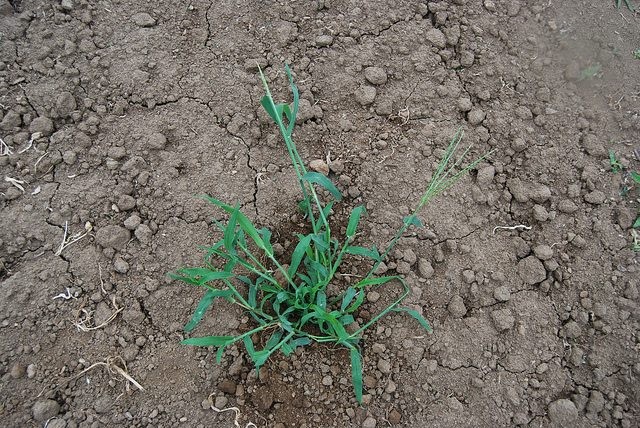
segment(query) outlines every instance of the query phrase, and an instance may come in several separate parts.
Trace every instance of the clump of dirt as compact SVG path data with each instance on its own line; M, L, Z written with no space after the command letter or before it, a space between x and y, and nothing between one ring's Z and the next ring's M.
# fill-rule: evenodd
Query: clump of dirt
M0 2L0 304L1 416L5 426L90 427L119 426L234 426L235 411L218 413L211 409L238 408L240 421L268 427L493 426L634 426L640 417L638 337L638 255L633 250L632 226L639 209L637 188L629 187L628 172L638 171L639 93L637 78L638 14L608 2L501 1L371 1L360 4L340 0L265 4L243 0L140 3L120 0L102 2L25 0ZM401 273L414 290L408 302L433 322L434 334L423 334L405 317L388 316L363 340L365 405L358 406L352 393L347 355L340 349L313 345L288 358L278 356L256 373L239 347L231 347L217 366L214 350L182 347L183 327L203 292L170 281L165 272L201 262L198 246L210 244L218 234L210 219L220 215L193 195L205 193L242 206L261 225L271 227L283 247L295 239L297 185L283 144L261 108L257 66L263 67L277 98L287 99L284 63L290 63L301 92L299 123L294 136L304 160L330 160L332 178L347 197L338 211L366 204L363 244L387 242L413 206L452 136L461 125L472 157L494 150L486 162L421 213L426 227L408 232L380 270ZM201 322L197 334L230 334L248 328L251 321L231 307L221 303ZM608 152L613 150L623 171L612 172ZM383 291L367 303L371 311L386 298ZM347 274L363 272L355 263Z

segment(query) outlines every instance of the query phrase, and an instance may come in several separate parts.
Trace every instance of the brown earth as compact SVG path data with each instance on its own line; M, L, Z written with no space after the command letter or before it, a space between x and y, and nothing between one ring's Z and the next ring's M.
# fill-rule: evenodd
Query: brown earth
M0 418L6 427L233 426L232 411L218 415L209 407L238 407L243 427L250 420L260 427L357 427L640 426L638 255L632 249L632 224L638 215L638 193L628 173L640 169L640 61L632 53L640 47L640 16L610 1L368 1L326 0L287 2L235 0L174 2L0 0L0 223ZM182 346L183 329L203 291L170 281L165 273L201 261L199 246L212 243L216 233L209 219L220 214L193 195L205 193L241 206L261 225L273 228L275 240L287 248L292 241L297 188L283 143L259 106L262 91L255 64L262 65L279 100L288 99L283 63L291 63L303 100L295 139L304 159L333 159L333 179L347 196L338 215L363 202L369 211L361 241L382 244L390 238L421 193L451 136L462 126L473 157L494 150L486 162L421 213L426 228L406 234L386 266L404 275L414 292L409 300L434 324L434 334L423 334L413 320L397 314L386 318L367 333L364 342L365 405L358 407L352 393L347 352L327 346L310 346L290 358L275 356L257 376L241 347L231 348L217 366L214 350ZM232 334L251 325L236 308L219 303L196 329L197 335ZM611 172L608 151L613 149L624 170ZM116 367L126 370L145 390L126 382ZM82 237L59 251L66 229L67 242Z

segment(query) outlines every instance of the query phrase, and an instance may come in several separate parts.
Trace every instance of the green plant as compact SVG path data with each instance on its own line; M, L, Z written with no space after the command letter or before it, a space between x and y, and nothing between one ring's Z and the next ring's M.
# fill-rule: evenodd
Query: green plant
M580 81L588 79L591 79L595 77L600 73L602 68L600 64L596 63L596 64L591 65L582 70L578 79Z
M616 156L615 152L613 150L609 150L609 159L611 171L614 173L616 173L620 172L623 168L623 166L619 161Z
M458 132L447 149L427 188L413 212L403 219L402 225L381 254L375 246L369 248L355 245L357 227L366 209L359 205L350 212L343 242L337 239L329 223L334 203L341 200L341 193L325 175L307 171L292 139L299 99L298 90L287 65L286 71L293 96L293 104L275 104L265 78L260 69L260 75L265 91L261 104L277 126L285 142L302 194L302 201L299 206L311 225L309 234L299 234L288 264L281 263L276 257L271 241L271 232L265 228L258 229L240 209L209 196L202 197L228 214L227 224L215 221L222 234L222 239L206 249L205 267L181 269L170 275L175 279L207 289L185 329L186 333L192 331L215 300L221 298L244 309L256 323L256 327L236 336L210 336L184 339L182 344L217 347L217 362L221 360L225 347L240 341L258 370L276 350L288 356L298 347L315 342L342 345L350 351L352 381L357 401L362 401L362 361L359 344L364 331L389 312L404 312L416 319L427 331L432 330L427 321L415 310L399 306L411 291L403 278L397 275L376 277L374 272L410 226L421 226L417 213L437 195L451 186L464 174L477 165L481 158L460 169L461 163L469 148L453 163L454 154L462 138L462 131ZM386 285L397 286L398 291L392 302L362 325L352 328L359 309L365 300L365 291ZM336 295L327 295L327 285L337 281L340 265L350 255L368 259L372 266L363 277ZM326 202L315 186L324 189L333 200ZM222 283L222 288L213 287L214 282ZM264 343L260 350L255 342Z
M640 60L640 48L636 49L633 53L634 58Z
M620 8L623 1L624 1L625 6L632 12L635 12L634 6L631 4L630 0L615 0L616 2L616 8Z

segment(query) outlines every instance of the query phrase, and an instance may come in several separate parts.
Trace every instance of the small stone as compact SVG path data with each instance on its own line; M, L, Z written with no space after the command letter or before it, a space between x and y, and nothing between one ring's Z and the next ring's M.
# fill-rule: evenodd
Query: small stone
M150 228L146 225L144 224L140 224L135 230L135 235L138 240L144 243L148 243L152 240L153 233Z
M553 250L550 246L542 244L541 245L534 246L533 251L536 257L537 257L541 260L548 260L552 258L553 256Z
M109 225L98 229L96 236L96 242L101 246L107 248L113 248L117 250L123 249L131 238L131 234L130 231L122 227L114 225Z
M469 112L473 107L472 101L468 98L460 98L457 103L459 111L465 112Z
M377 354L381 354L385 352L386 348L385 344L375 343L372 345L372 349L373 353Z
M65 151L62 156L64 163L68 165L74 165L77 160L77 156L76 152L72 151Z
M377 94L376 88L368 85L362 85L355 93L355 98L357 102L363 106L369 105L373 103Z
M329 166L331 171L337 174L341 174L344 170L344 162L341 160L332 160Z
M582 334L581 328L579 324L578 323L574 321L569 321L564 327L565 336L570 339L574 339L581 336Z
M437 28L433 28L426 33L425 38L433 45L440 49L445 48L446 44L446 38L443 32Z
M420 274L423 278L427 279L432 277L434 273L434 269L431 264L428 260L424 258L420 258L418 262L418 270Z
M326 176L329 174L329 167L326 162L320 159L315 159L317 160L312 160L309 164L309 168L314 171L318 172Z
M27 378L32 379L34 378L37 372L37 369L35 364L29 364L27 367L26 371L27 375Z
M593 191L584 195L584 200L589 203L591 204L598 205L605 203L606 198L605 194L602 191L596 190Z
M155 132L150 134L147 139L147 143L151 149L158 150L162 150L166 147L167 141L167 139L163 134Z
M131 17L132 20L137 26L142 27L152 27L156 25L156 20L149 14L145 12L141 12L136 14Z
M61 3L61 9L67 12L72 11L74 8L74 1L72 0L62 0Z
M17 379L22 377L25 375L26 369L24 365L20 363L15 363L11 368L10 373L10 375L13 379Z
M333 380L331 375L327 375L322 378L322 384L325 386L330 386L333 384Z
M387 419L392 425L396 425L400 424L401 420L401 414L395 409L394 409L390 411Z
M384 374L388 374L391 373L392 366L390 362L389 361L384 359L380 359L377 364L377 367L380 372Z
M379 300L381 296L380 295L377 291L373 290L373 291L368 292L367 296L367 300L372 303L374 303L378 301Z
M500 332L508 330L512 328L515 324L515 319L512 314L510 309L503 309L497 310L492 312L491 315L495 325L496 329Z
M573 426L573 423L578 419L579 413L574 403L568 399L560 399L551 403L548 407L548 417L552 423L559 427L566 427Z
M218 385L218 389L222 392L228 394L235 394L237 386L235 382L231 380L228 379L224 380L219 384Z
M32 120L31 124L29 126L29 130L32 134L39 133L43 136L50 136L54 130L54 126L53 122L50 118L41 116Z
M56 401L49 399L40 400L35 403L32 408L32 411L34 419L39 422L44 422L58 414L60 410L60 405Z
M469 124L476 126L477 125L481 124L484 120L486 116L486 114L483 110L479 109L473 109L468 113L467 117Z
M450 314L455 318L462 318L467 312L464 302L461 296L455 294L451 300L447 307Z
M315 43L316 41L316 46L320 47L324 47L329 46L333 43L334 39L333 36L329 35L321 35L316 38Z
M94 409L97 413L102 414L106 413L111 409L112 405L113 404L111 399L110 398L106 396L102 396L102 397L97 398L95 402L94 403Z
M114 263L114 267L115 271L122 274L126 274L127 273L129 269L129 265L123 258L119 257L117 257Z
M15 128L21 127L22 121L21 115L10 109L5 115L0 124L0 129L4 131L11 131Z
M517 270L518 274L525 284L529 285L533 285L541 282L546 279L546 270L543 264L537 257L533 256L529 256L519 261L517 266Z
M124 226L129 230L134 230L139 226L141 222L141 218L138 215L134 214L130 216L124 221Z
M126 151L125 147L119 146L113 146L115 147L110 147L107 153L108 157L117 160L123 159L126 155Z
M511 295L510 291L508 287L503 285L498 287L494 289L494 298L500 302L506 302L510 300Z
M72 93L68 92L61 92L56 99L56 113L61 117L66 117L70 115L77 107L76 101Z
M118 197L117 204L118 208L122 211L126 211L130 210L134 208L136 204L136 201L132 196L124 194Z
M495 174L495 167L491 165L479 168L477 175L477 181L478 185L482 188L487 188L492 182L494 178Z
M596 414L603 410L605 406L605 400L603 395L600 391L592 390L590 394L589 400L586 407L587 408L587 412Z
M414 251L410 248L408 248L403 251L402 256L403 260L407 262L408 264L412 266L417 262L417 256Z
M214 406L219 409L224 409L227 405L228 402L229 404L229 399L223 395L220 395L216 397L216 401L214 401Z
M535 220L542 222L547 221L549 218L549 214L545 207L541 205L536 204L533 208L533 215Z
M364 71L365 77L369 82L375 85L381 85L386 83L388 78L386 72L383 68L379 67L367 67Z
M539 204L546 202L551 196L551 191L549 187L545 185L539 184L534 184L529 194L529 197Z
M475 274L472 270L466 269L462 272L463 281L467 284L470 284L474 282L475 280Z
M370 416L368 416L364 421L362 425L362 428L375 428L377 425L377 421L374 417Z

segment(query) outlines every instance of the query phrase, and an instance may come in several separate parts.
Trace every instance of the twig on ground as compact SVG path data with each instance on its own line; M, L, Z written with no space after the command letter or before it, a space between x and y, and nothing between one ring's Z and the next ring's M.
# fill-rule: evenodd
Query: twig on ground
M11 184L16 187L24 193L25 191L24 187L21 185L26 183L24 182L26 181L16 179L11 177L5 176L5 181L10 183Z
M65 293L61 293L57 295L52 298L54 300L60 298L61 298L65 300L76 299L76 298L75 294L71 292L71 290L67 287L66 286L66 291Z
M64 232L62 241L59 248L54 255L60 256L64 249L83 238L87 235L92 231L93 227L89 221L85 225L85 233L79 232L74 235L70 237L67 237L68 231L68 223L69 222L65 221Z
M0 138L0 156L5 156L13 154L13 153L10 147L4 142L2 138Z
M112 305L114 308L114 312L104 321L101 324L93 326L88 326L92 321L92 315L90 311L88 311L82 307L77 311L76 320L72 323L79 331L86 332L96 330L104 327L114 320L120 312L124 310L124 307L118 307L116 303L116 299L114 295L112 298ZM79 321L80 314L81 312L85 314L85 318Z
M118 356L119 357L109 357L103 362L98 362L93 364L80 372L76 375L68 379L67 382L74 380L96 367L101 366L105 367L111 375L117 374L124 378L127 381L126 386L126 390L130 392L130 384L132 384L141 391L144 391L144 389L132 376L128 374L127 369L126 363L122 358ZM116 364L116 362L120 362L124 368L123 368Z
M240 413L240 409L236 407L230 407L223 409L219 409L213 404L214 402L212 398L215 394L211 394L208 398L208 401L211 403L210 408L216 412L221 413L231 411L235 412L234 423L235 428L241 428L239 420ZM253 422L248 422L245 426L245 428L258 428Z
M521 225L509 226L496 226L493 230L493 234L495 234L497 230L517 230L519 229L530 230L533 228L530 226L528 226L520 224Z

